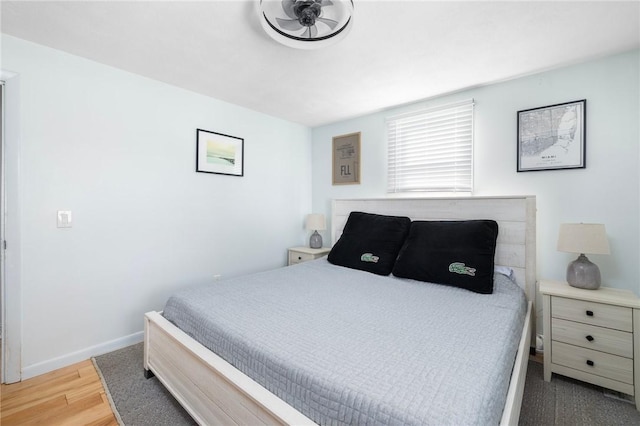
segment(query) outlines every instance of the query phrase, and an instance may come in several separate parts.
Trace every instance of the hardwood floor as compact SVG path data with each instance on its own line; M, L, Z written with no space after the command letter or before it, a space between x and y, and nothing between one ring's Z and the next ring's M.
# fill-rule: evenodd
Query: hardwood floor
M95 426L112 425L117 426L118 424L113 414L99 377L91 361L87 360L19 383L7 385L1 385L0 410L0 422L3 426L44 424L49 425L90 425Z

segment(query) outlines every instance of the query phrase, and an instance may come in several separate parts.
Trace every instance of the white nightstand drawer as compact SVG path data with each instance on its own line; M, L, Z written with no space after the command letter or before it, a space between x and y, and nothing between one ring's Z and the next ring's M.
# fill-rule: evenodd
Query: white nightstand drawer
M620 356L629 358L633 358L633 333L621 331L555 318L552 321L552 337L554 341L558 341Z
M557 364L585 372L621 382L633 385L633 360L628 358L622 357L601 352L566 344L561 342L554 342L552 347L551 362Z
M590 324L629 332L633 332L632 319L632 309L624 307L605 304L576 299L572 299L561 297L553 297L551 304L551 317L558 318Z
M636 408L640 410L640 299L632 291L604 287L594 290L585 290L569 286L566 282L547 280L541 280L539 286L543 302L544 322L544 381L551 381L553 374L559 374L634 396Z
M315 258L313 254L303 253L295 251L290 251L289 254L289 265L294 264L312 260Z

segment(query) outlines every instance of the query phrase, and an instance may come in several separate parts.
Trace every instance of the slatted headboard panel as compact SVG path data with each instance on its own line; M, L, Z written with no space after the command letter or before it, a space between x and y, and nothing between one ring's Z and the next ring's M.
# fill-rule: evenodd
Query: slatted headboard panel
M534 196L510 196L506 197L407 198L365 199L333 199L331 228L332 232L332 243L336 242L340 236L350 212L357 211L387 215L406 216L414 220L456 220L489 219L495 220L499 226L499 231L496 250L496 265L507 266L514 270L517 283L524 289L528 299L535 303L536 265L536 201Z

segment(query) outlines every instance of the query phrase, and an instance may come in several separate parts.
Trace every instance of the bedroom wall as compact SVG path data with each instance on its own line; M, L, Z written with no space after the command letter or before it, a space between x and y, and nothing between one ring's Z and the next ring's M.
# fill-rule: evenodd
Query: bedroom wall
M23 379L141 339L144 311L161 310L169 294L182 287L214 281L214 275L229 276L283 266L286 262L286 248L304 243L303 216L311 211L311 157L309 128L249 110L35 44L2 35L2 68L19 73L21 85L21 161L20 184L22 216L22 361ZM195 128L201 128L245 138L245 177L195 173ZM56 228L56 210L72 210L73 228Z
M432 106L470 98L475 99L474 195L537 195L537 261L539 278L564 280L567 264L575 258L573 254L558 252L556 246L559 224L565 222L592 222L605 223L611 247L611 255L592 255L588 257L600 266L604 285L633 291L640 296L639 201L640 187L639 118L640 114L639 51L633 51L593 61L468 90L320 127L313 129L313 210L329 214L331 198L386 197L386 152L385 117L425 106ZM516 173L516 111L570 101L587 98L586 169ZM362 131L362 172L360 185L331 186L331 150L332 136ZM325 231L324 238L329 238L329 232Z

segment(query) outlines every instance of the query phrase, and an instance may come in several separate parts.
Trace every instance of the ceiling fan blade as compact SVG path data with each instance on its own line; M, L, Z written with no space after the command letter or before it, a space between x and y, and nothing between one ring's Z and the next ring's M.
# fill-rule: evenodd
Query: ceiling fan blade
M321 22L331 28L331 30L334 30L338 24L338 22L334 20L326 18L320 18L322 17L316 19L316 20Z
M295 3L295 0L283 0L282 3L282 7L287 16L292 19L297 19L297 18L294 12L293 7Z
M303 37L310 38L315 38L317 35L318 31L315 25L308 27L304 34L303 33Z
M288 20L286 19L276 18L276 20L280 28L290 31L294 31L302 29L303 27L298 21L297 19Z

